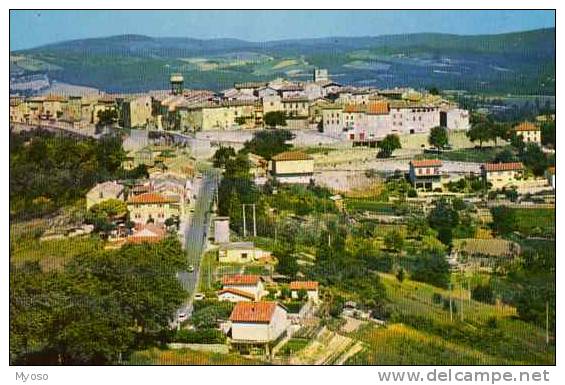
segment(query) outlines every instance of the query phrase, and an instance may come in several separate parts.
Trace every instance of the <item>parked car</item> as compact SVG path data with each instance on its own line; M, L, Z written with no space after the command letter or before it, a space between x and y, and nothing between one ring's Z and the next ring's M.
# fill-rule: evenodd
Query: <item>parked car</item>
M187 314L184 312L178 314L178 319L179 321L183 321L187 318Z
M205 295L202 293L196 293L194 296L194 300L199 300L197 301L203 300L205 299Z
M193 265L189 265L188 268L188 272L194 272L194 267Z

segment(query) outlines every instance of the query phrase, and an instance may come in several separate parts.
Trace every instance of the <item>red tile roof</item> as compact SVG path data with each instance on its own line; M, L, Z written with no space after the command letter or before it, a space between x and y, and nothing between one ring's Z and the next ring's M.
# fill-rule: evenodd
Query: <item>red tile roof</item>
M227 275L222 278L222 285L256 285L259 281L261 279L259 275L242 275L236 274L238 275Z
M151 204L170 203L177 202L177 199L169 198L157 193L145 193L143 194L137 195L129 198L127 202L129 204Z
M491 163L483 164L482 166L487 172L496 171L506 171L521 170L524 168L522 163L520 162L512 162L510 163Z
M267 323L270 322L278 305L276 302L238 302L234 308L230 316L230 321L235 322Z
M523 122L513 128L516 131L539 131L540 129L540 127L539 127L534 124L530 122Z
M290 283L290 289L293 290L302 290L300 289L309 290L317 290L319 285L319 283L315 281L294 281Z
M218 292L218 295L221 295L225 293L229 293L233 294L253 300L255 299L255 296L252 294L248 292L241 290L233 288L225 288L227 289L223 289Z
M410 162L415 168L422 167L441 167L442 165L442 161L437 159L425 159L423 160L413 160Z
M389 113L389 104L386 102L376 102L368 104L367 113L370 114L385 115Z
M284 152L276 155L272 157L272 160L277 161L286 161L307 160L311 160L312 158L307 154L303 152L299 151L287 151L289 152Z

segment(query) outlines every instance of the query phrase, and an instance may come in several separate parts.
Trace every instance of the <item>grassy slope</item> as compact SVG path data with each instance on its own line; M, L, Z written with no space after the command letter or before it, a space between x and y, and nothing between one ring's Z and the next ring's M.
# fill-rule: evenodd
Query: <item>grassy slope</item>
M393 275L383 274L381 276L395 312L403 322L389 324L387 328L365 327L353 335L368 345L366 349L347 362L351 364L443 364L447 365L468 364L553 364L555 360L554 346L546 347L543 329L515 319L515 310L509 306L488 305L473 301L469 304L466 292L455 290L452 295L459 310L463 309L464 321L460 321L458 312L454 317L454 322L450 322L448 311L444 311L441 304L432 304L432 293L438 293L447 299L449 292L426 284L410 281L400 284ZM497 328L488 327L486 323L489 318L497 318Z
M206 352L195 351L187 349L171 350L163 350L155 348L152 349L135 352L129 360L129 364L134 365L260 365L265 364L260 361L247 359L236 354L225 354Z
M103 248L103 242L99 239L86 236L87 237L79 237L62 239L48 240L40 242L39 240L30 238L20 239L11 243L11 249L10 256L11 262L17 265L26 262L38 261L44 270L59 269L66 263L78 255L89 252L94 252Z

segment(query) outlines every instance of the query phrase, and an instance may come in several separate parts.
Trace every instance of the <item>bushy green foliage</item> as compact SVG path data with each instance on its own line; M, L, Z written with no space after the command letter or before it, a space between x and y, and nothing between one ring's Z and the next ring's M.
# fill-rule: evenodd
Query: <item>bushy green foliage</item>
M384 158L389 158L394 151L401 148L401 144L398 135L394 134L388 134L384 139L378 142L377 146L380 150L377 157Z
M181 305L185 293L175 277L175 272L185 268L185 259L179 243L176 239L166 239L160 243L151 245L131 245L115 251L97 251L77 256L67 264L63 271L46 273L42 271L37 263L12 268L10 278L10 331L11 335L10 358L11 363L25 363L32 358L39 359L38 363L97 364L115 363L120 355L151 341L157 342L162 332L167 330L177 308Z
M39 216L49 213L63 206L72 204L83 197L89 189L99 182L112 179L135 178L146 174L146 170L142 168L126 171L122 169L121 163L125 156L119 136L105 136L99 140L89 139L80 140L39 130L30 132L10 133L10 214L19 219Z
M266 125L273 128L279 126L286 126L286 116L284 112L282 111L268 111L264 116L264 121Z
M495 295L493 290L489 283L484 284L480 284L472 288L471 295L472 299L477 301L486 303L491 304L495 303Z
M419 256L411 271L411 279L422 282L428 283L441 288L447 288L450 280L450 276L449 265L444 255L432 254Z
M294 135L289 130L279 129L273 130L257 131L254 135L252 139L244 143L244 151L253 153L257 155L261 156L267 160L270 160L272 156L290 149L292 145L286 142L294 138Z
M180 329L172 338L173 342L183 343L206 344L224 344L226 340L225 334L221 331L217 329L210 329L192 330Z
M443 127L438 126L432 128L429 135L428 139L428 143L439 150L444 148L449 142L447 129Z

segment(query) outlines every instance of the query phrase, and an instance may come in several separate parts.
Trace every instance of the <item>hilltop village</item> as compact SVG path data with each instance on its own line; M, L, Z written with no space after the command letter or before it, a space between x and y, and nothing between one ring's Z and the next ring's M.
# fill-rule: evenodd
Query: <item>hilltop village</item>
M549 112L530 121L499 122L488 115L462 109L440 90L356 88L333 81L326 70L316 69L308 83L276 79L267 82L238 84L221 92L186 89L182 74L170 75L170 89L131 94L52 95L10 98L11 173L17 176L11 195L12 234L16 240L10 260L26 274L69 273L70 280L96 272L98 280L111 286L130 281L119 274L130 263L141 294L131 292L131 298L147 299L147 308L139 309L126 298L116 306L137 310L123 319L123 334L141 336L145 343L124 342L120 352L95 348L87 358L66 351L63 355L70 363L99 359L106 363L209 363L221 356L221 363L254 364L382 364L407 362L425 364L549 364L554 361L554 295L552 283L555 237L555 139L550 137L556 116ZM18 339L11 351L17 360L25 359L28 349L53 349L48 337L38 335L33 343ZM56 179L57 192L45 188L45 177ZM30 304L20 310L23 317L35 308ZM55 256L56 264L42 260L42 255ZM22 268L31 262L39 264L36 270Z

